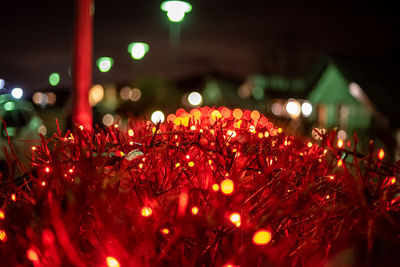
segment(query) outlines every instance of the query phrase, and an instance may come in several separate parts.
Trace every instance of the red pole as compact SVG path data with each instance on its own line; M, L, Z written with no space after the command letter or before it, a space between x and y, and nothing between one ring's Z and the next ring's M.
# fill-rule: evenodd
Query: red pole
M92 45L93 39L92 35L93 31L93 14L94 10L93 5L93 0L75 0L76 8L75 34L74 47L73 70L73 105L72 118L73 126L81 125L90 130L92 129L92 110L89 104L89 91L92 85Z

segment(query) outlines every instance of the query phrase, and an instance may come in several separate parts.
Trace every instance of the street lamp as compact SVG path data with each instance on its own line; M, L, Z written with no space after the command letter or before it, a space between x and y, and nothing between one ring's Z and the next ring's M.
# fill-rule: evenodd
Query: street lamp
M146 54L149 50L149 46L147 43L139 42L134 42L129 44L127 49L133 59L138 60L142 59Z
M161 6L161 9L166 12L168 17L171 22L175 22L176 23L181 22L184 18L185 14L190 12L192 10L192 6L188 3L184 1L164 1Z

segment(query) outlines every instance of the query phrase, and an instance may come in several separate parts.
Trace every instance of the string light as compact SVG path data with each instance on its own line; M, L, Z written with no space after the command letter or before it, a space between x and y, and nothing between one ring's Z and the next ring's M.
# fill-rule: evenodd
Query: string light
M271 232L268 231L264 229L260 229L254 234L252 240L254 244L259 245L263 245L267 244L271 241L272 237Z
M107 266L110 267L120 267L120 265L118 261L114 257L108 256L106 259Z
M232 180L230 179L226 179L221 182L220 188L223 194L228 195L232 194L234 190L234 184Z
M229 217L230 221L238 227L240 227L241 223L241 217L239 213L232 213Z
M7 235L5 231L4 230L0 230L0 241L5 242L7 238Z
M337 143L337 147L341 149L342 148L343 148L344 143L342 139L338 139Z
M31 248L27 250L27 258L31 261L35 262L39 261L39 257L35 250L34 250Z
M142 216L147 217L151 216L152 214L152 209L150 207L146 206L142 208L141 211Z
M0 220L4 220L5 219L5 215L3 211L4 210L0 210Z
M193 215L197 215L199 211L199 208L197 206L193 206L191 210L191 211Z
M171 232L170 231L168 228L164 228L161 230L162 234L167 235Z
M383 160L383 159L385 155L385 153L383 149L380 149L378 153L378 156L379 160Z

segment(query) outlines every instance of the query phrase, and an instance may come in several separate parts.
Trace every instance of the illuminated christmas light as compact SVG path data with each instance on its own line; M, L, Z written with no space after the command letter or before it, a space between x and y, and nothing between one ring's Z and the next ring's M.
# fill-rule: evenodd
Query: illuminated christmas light
M15 203L16 200L16 196L14 193L12 194L11 195L12 202L13 200Z
M189 128L193 131L196 130L196 126L193 125Z
M264 136L265 138L269 137L269 132L267 131L265 131Z
M44 181L40 184L44 187L46 184L46 182Z
M260 229L254 234L252 240L254 244L259 245L263 245L267 244L271 241L272 237L271 232L268 231L263 229Z
M7 235L5 231L4 230L0 230L0 241L5 242L7 238Z
M220 187L218 184L213 184L212 186L212 190L216 192L219 191Z
M146 206L142 208L141 211L142 216L147 217L151 216L152 214L152 209L150 207Z
M222 192L223 193L227 195L233 194L232 193L234 190L234 185L233 181L229 179L226 179L222 181L220 185L220 188Z
M311 142L308 142L307 145L310 149L313 145Z
M379 160L383 160L383 159L385 155L385 153L383 149L380 149L378 153L378 156Z
M180 165L180 163L176 163L175 166L177 169Z
M243 114L243 111L240 109L236 108L233 110L233 114L234 118L238 120L242 118Z
M35 262L39 260L39 257L35 250L34 250L31 248L27 250L27 258L32 261Z
M390 180L390 184L392 185L396 183L396 177L391 177Z
M342 139L338 139L337 143L337 147L339 148L343 148L344 143Z
M337 163L337 167L341 167L343 164L343 159L339 159Z
M260 115L261 116L259 111L255 110L251 112L251 117L253 120L257 120L260 119Z
M0 212L0 220L4 220L5 219L5 215L3 211L1 209Z
M256 131L256 130L255 126L251 125L249 128L249 132L254 134Z
M260 138L260 139L264 137L263 133L258 133L258 138Z
M188 96L188 102L193 106L197 106L201 105L202 101L203 101L202 98L201 94L197 92L191 92Z
M239 213L232 213L229 217L230 221L238 227L240 227L241 223L241 217Z
M49 173L50 172L50 168L48 167L46 167L45 170L46 173Z
M35 151L37 148L34 146L31 147L32 151Z
M194 165L194 163L195 162L192 161L188 162L188 166L191 167L195 166Z
M120 267L120 265L118 261L114 257L108 256L106 259L107 266L110 267Z
M151 120L154 124L161 123L165 120L165 117L163 112L158 110L159 111L154 111L151 116Z
M197 215L199 211L199 208L197 206L193 206L191 210L191 211L193 215Z
M170 231L168 228L164 228L162 229L161 230L162 234L167 235L171 232Z

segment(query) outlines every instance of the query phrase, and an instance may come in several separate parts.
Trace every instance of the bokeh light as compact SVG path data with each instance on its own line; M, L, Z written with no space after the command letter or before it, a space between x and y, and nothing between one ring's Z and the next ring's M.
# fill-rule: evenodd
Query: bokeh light
M133 88L130 92L129 99L132 101L136 101L140 100L141 96L141 91L137 88Z
M198 106L202 104L202 97L200 93L196 92L191 92L188 96L188 101L190 104L190 105L194 106Z
M105 114L102 119L103 124L108 127L112 125L114 122L114 117L110 114Z
M13 98L14 97L16 99L21 99L23 95L23 90L20 88L15 88L11 90L11 94Z
M3 106L6 111L11 111L15 109L15 103L11 101L9 101L5 103L4 104Z
M93 85L89 92L89 103L92 107L96 105L103 100L104 96L104 89L101 85L97 84L96 84L94 85Z
M128 45L128 51L131 55L132 58L136 60L139 60L143 58L149 50L149 45L145 43L141 42L135 42Z
M305 117L309 117L311 114L313 109L311 103L307 101L306 101L301 105L301 109L302 113Z
M232 180L230 179L226 179L222 181L221 184L220 188L222 192L223 193L227 195L233 194L232 193L234 190L234 184Z
M272 237L271 232L268 231L263 229L260 229L254 234L252 239L254 244L259 245L263 245L267 244L271 241Z
M297 101L293 99L289 99L286 105L286 110L289 115L293 118L297 118L300 114L301 110L300 103Z
M106 258L107 266L110 267L118 267L120 266L119 263L114 257L109 256Z
M5 80L4 79L0 79L0 90L4 88L5 84Z
M60 77L59 73L51 73L49 77L49 82L51 86L56 86L58 85L60 81Z
M165 120L165 116L163 112L158 110L156 111L154 111L151 116L151 120L154 124L161 123Z
M161 8L163 11L167 12L167 16L171 22L178 22L182 21L185 16L186 13L188 13L192 10L192 6L188 3L183 1L166 1L162 3Z
M112 58L108 57L100 57L97 61L97 65L98 67L101 72L108 72L111 68L113 66L113 62L114 62Z

